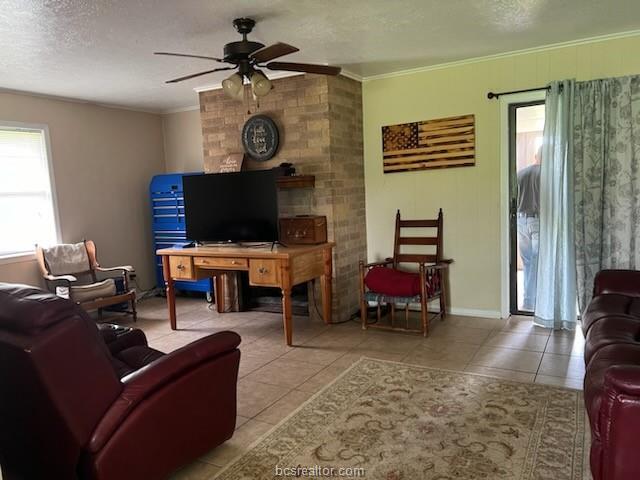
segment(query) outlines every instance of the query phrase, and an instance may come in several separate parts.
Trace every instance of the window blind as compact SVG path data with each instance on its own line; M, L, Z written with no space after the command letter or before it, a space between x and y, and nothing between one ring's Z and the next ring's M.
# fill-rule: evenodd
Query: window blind
M7 127L0 126L0 256L24 253L33 251L36 244L51 244L57 241L53 199L44 130L38 129Z

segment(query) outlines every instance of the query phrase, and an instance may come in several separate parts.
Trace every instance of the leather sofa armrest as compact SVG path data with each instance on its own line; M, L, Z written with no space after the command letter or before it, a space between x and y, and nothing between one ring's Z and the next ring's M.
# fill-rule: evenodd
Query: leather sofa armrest
M183 374L216 357L235 350L241 341L240 336L234 332L224 331L200 339L170 353L122 379L124 387L121 393L100 421L93 433L88 446L89 451L95 453L103 447L115 431L135 408L139 404L155 392Z
M634 447L637 441L637 433L640 428L640 365L615 365L608 368L605 374L603 394L597 420L599 425L601 450L600 468L601 472L599 478L608 479L637 478L640 471L640 460Z
M640 297L640 271L632 270L602 270L596 274L594 281L594 295L605 294L620 294L637 297Z
M609 398L620 394L624 395L640 397L640 365L615 365L608 368L605 374L605 381L604 386L605 396Z

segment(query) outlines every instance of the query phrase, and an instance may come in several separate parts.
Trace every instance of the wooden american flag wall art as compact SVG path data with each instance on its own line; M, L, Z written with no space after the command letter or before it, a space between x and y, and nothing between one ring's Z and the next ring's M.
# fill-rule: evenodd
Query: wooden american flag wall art
M382 127L383 151L383 173L403 172L415 170L467 166L475 166L475 115L465 115Z

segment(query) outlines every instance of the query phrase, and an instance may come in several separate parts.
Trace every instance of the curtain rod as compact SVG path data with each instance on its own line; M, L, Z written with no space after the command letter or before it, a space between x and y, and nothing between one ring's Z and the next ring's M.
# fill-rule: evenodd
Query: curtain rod
M550 89L550 85L545 87L533 88L520 90L501 92L496 93L492 92L488 92L487 97L489 99L499 98L500 96L512 94L531 92L535 91L548 90Z

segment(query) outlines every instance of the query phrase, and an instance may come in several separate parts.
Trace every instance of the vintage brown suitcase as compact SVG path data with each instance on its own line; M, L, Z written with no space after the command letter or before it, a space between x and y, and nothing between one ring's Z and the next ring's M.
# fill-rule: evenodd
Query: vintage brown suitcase
M284 244L319 244L327 241L327 221L325 216L307 215L309 216L284 217L279 219L280 233L280 241Z

